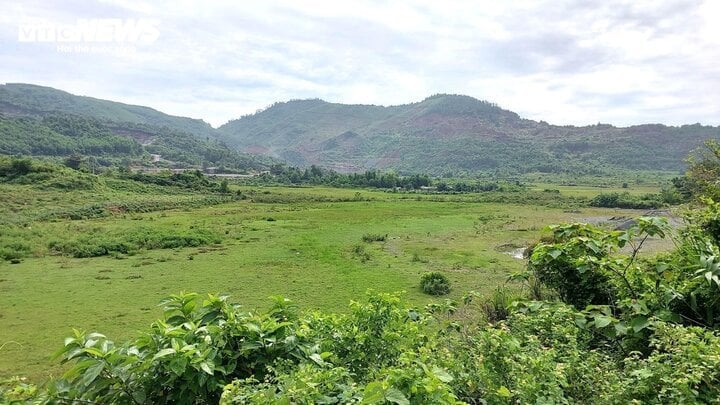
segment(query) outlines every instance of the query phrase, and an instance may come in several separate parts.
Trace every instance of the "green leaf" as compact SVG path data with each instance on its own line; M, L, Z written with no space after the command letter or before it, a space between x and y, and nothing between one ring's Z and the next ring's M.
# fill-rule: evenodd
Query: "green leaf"
M92 384L104 369L104 362L100 361L91 366L86 369L82 375L79 382L80 386L86 387Z
M309 356L309 358L312 360L317 364L321 366L325 364L320 354L316 353L314 353Z
M597 328L603 328L611 324L612 322L612 318L608 316L601 315L598 315L594 316L594 323Z
M210 375L213 375L214 373L213 366L211 363L207 362L204 362L200 363L200 368L205 372Z
M187 359L184 357L179 356L174 358L173 358L169 365L170 370L174 372L178 376L182 375L185 371L187 366Z
M548 252L548 255L552 257L553 259L557 259L562 253L562 251L558 249L553 249Z
M585 328L587 324L587 320L584 316L580 314L576 314L574 318L574 323L580 328Z
M376 381L367 384L364 391L362 404L372 404L379 403L385 400L385 391L383 387L381 382Z
M510 391L507 387L503 386L502 386L496 391L499 396L506 398L510 398L512 395Z
M172 348L167 348L161 350L157 352L153 358L153 362L154 361L163 357L176 353L176 350Z
M385 394L385 400L392 403L400 405L409 405L410 403L409 401L401 391L393 387L390 387Z
M98 357L104 357L105 353L98 349L93 347L88 347L83 349L84 352L93 356Z
M453 381L454 378L446 371L436 366L434 366L432 371L435 376L441 381L445 383L449 383L449 382Z
M261 326L255 323L249 322L245 324L244 325L247 330L248 330L252 332L260 332L261 330Z
M630 323L632 328L636 332L638 332L650 326L651 324L647 317L643 316L640 316L633 318Z

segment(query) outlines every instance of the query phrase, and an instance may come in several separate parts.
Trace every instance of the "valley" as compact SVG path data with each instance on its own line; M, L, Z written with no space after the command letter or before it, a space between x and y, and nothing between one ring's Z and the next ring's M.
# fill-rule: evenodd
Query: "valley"
M0 237L3 247L23 242L30 250L19 264L0 263L0 289L10 304L0 310L0 320L5 326L0 341L6 342L0 362L3 377L21 374L39 382L64 370L49 358L74 328L101 332L119 341L139 334L162 313L156 304L168 294L184 291L227 294L248 310L267 308L270 296L283 295L307 310L346 312L348 302L363 296L368 289L380 292L404 292L404 299L420 308L434 300L421 292L418 281L423 272L440 271L447 274L455 288L448 297L455 300L472 289L487 297L500 285L517 290L518 284L505 282L511 273L522 270L526 261L512 257L513 250L531 245L546 233L546 224L578 221L588 217L639 216L643 211L578 207L574 209L519 203L476 202L483 194L446 195L393 193L369 189L302 188L233 186L233 190L248 198L231 202L202 202L196 193L174 188L145 189L139 184L128 192L105 192L105 199L120 208L123 201L153 201L153 212L129 212L119 209L105 217L82 219L17 220L23 224L9 228ZM213 238L195 247L111 251L98 257L72 257L74 251L53 251L57 243L92 245L107 240L115 244L136 233L170 235L210 234ZM75 193L39 191L30 187L22 195L37 197L16 202L24 208L18 213L43 212L43 206L65 204L67 213L79 204L69 199ZM167 192L173 192L172 201L194 198L198 204L165 208L159 203ZM382 242L363 242L363 236L372 233L386 236ZM588 187L576 191L585 196L608 190Z

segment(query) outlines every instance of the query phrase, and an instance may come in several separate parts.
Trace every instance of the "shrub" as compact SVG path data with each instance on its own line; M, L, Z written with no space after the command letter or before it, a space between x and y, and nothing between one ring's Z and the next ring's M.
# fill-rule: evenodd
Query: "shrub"
M357 244L353 246L352 251L353 255L359 259L360 261L364 263L368 261L371 257L369 253L365 250L364 246L360 244Z
M632 195L626 191L622 193L602 193L593 198L590 202L590 205L595 207L616 208L639 209L656 209L677 202L675 197L668 193L656 194L646 194L638 196Z
M529 260L529 267L543 284L555 290L563 301L581 309L590 304L601 305L608 304L615 293L608 274L599 264L618 248L615 243L617 236L608 234L590 225L580 224L572 224L561 226L551 227L553 234L552 243L540 243L535 246Z
M375 234L364 234L362 238L363 241L368 243L377 242L383 242L387 239L387 235Z
M22 242L14 241L0 246L0 259L6 260L10 261L20 259L27 256L31 252L31 248L29 244Z
M587 327L586 314L562 302L518 302L512 305L507 319L492 325L470 321L461 327L452 319L443 324L441 313L415 311L394 294L372 294L366 302L352 302L347 314L301 313L288 300L274 296L274 305L266 312L246 312L225 297L210 295L202 299L195 294L178 294L163 301L163 318L154 323L148 332L123 344L115 344L101 334L75 331L56 355L68 364L66 375L39 388L25 383L20 379L0 380L0 403L17 403L220 404L310 403L421 404L584 403L608 404L625 403L715 403L720 393L720 336L712 330L655 322L647 354L619 351L607 345L596 345L595 330ZM450 314L463 311L460 305L447 299L443 305Z
M25 175L31 172L32 168L32 162L28 159L16 159L18 158L12 160L11 165L11 172L16 175L20 176Z
M144 228L139 229L121 234L97 235L85 235L73 240L63 241L53 241L49 243L50 250L78 258L98 257L114 253L129 254L141 249L151 250L156 249L170 249L188 247L196 247L219 243L223 240L220 237L205 229L194 229L186 231L179 231Z
M431 295L445 295L449 293L451 289L450 282L448 278L444 274L437 272L429 272L422 275L421 280L421 287L424 292Z
M487 321L493 323L507 319L510 313L510 306L512 302L511 297L505 288L499 287L494 290L490 299L481 304L481 309Z

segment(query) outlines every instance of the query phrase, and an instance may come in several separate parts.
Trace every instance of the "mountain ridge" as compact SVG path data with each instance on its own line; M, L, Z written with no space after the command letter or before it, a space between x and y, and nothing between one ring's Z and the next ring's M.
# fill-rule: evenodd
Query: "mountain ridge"
M211 134L215 131L211 125L203 120L167 114L150 107L102 99L89 96L76 95L65 91L51 87L24 83L6 83L0 85L0 102L4 105L24 109L30 114L58 112L84 116L90 116L96 119L106 119L112 121L141 123L168 127L172 129L199 134ZM33 97L33 95L41 95L41 97Z
M3 133L12 135L14 129L24 136L21 148L6 138L1 153L22 153L35 149L32 131L38 132L35 123L12 121L29 117L47 120L54 115L67 115L66 120L75 126L95 128L99 124L114 135L132 138L148 153L158 153L159 145L153 145L154 139L163 139L162 151L181 158L188 164L218 164L218 155L231 156L228 146L240 152L245 164L255 155L283 160L295 166L317 165L344 172L352 172L377 169L446 176L488 173L500 176L535 172L601 175L622 171L681 172L684 168L682 161L689 152L707 139L720 139L720 128L698 124L678 126L659 124L642 124L626 127L599 124L586 126L556 125L524 118L493 103L458 94L436 94L414 103L388 106L334 103L319 99L292 100L275 103L264 109L228 122L216 129L201 120L169 115L151 108L76 95L49 87L18 83L0 85L0 118L4 123ZM59 149L71 150L66 144L73 140L62 134L49 134ZM125 145L118 139L110 139L102 130L104 138L125 149L137 151L137 145ZM97 122L83 123L73 115Z
M344 171L360 171L370 169L389 169L411 172L423 171L433 174L471 174L481 172L512 173L539 172L581 172L587 174L600 174L616 170L680 171L684 157L704 140L720 136L720 128L695 124L676 127L659 124L644 124L627 127L599 124L580 127L568 125L561 126L524 118L493 103L457 94L436 94L418 102L394 106L352 105L326 102L322 100L294 100L275 104L259 112L233 120L218 128L220 139L244 151L265 154L283 159L297 165L315 164Z
M92 157L103 166L118 163L146 167L195 168L217 166L236 171L263 170L275 162L270 159L246 154L230 148L215 139L215 130L204 121L183 117L172 116L151 108L76 95L49 87L27 84L11 83L0 85L0 154L63 157L78 155Z

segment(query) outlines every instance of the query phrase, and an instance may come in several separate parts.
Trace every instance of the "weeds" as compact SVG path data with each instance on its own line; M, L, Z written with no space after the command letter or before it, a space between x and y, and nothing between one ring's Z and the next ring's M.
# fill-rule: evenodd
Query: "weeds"
M379 234L367 234L363 235L362 240L367 243L378 242L382 242L386 241L387 235L386 233L385 235Z

